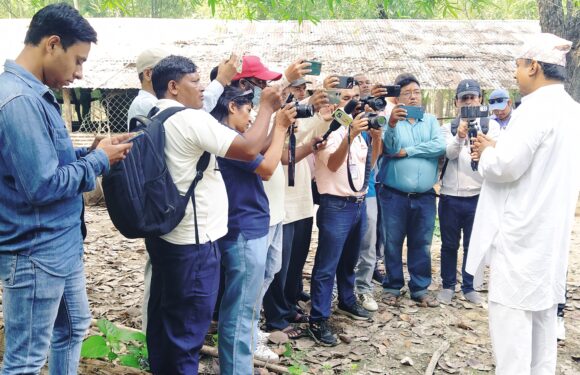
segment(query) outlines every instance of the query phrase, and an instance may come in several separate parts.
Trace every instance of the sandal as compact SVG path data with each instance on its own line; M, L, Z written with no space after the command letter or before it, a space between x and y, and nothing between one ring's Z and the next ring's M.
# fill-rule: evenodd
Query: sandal
M304 313L297 312L294 318L294 319L291 320L290 323L294 323L298 324L307 323L309 322L309 315Z
M399 296L389 292L384 292L382 298L382 302L389 306L394 306L398 305Z
M307 335L306 330L304 330L298 327L294 327L291 325L287 326L289 327L284 328L281 332L283 332L287 335L289 339L293 340L308 336Z

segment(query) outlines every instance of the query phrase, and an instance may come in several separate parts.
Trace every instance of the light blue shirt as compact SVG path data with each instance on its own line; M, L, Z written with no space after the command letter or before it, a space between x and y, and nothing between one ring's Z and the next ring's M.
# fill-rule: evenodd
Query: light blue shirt
M100 149L90 152L85 148L74 148L60 113L60 109L53 92L28 71L13 61L7 59L0 80L0 253L15 252L29 256L32 262L50 274L65 276L81 262L83 241L81 233L82 192L94 190L97 176L109 170L109 161L104 151Z
M438 159L445 153L446 144L437 119L432 114L425 114L422 120L418 120L413 124L406 120L399 121L395 128L387 127L383 134L383 159L380 164L377 176L378 181L392 188L409 193L422 193L430 190L437 181L438 167ZM400 158L394 157L403 148L406 152L408 157Z

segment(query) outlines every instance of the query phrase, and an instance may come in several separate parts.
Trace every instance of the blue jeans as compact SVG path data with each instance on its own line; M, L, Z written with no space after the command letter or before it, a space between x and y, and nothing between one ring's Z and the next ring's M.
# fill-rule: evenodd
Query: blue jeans
M261 302L259 299L264 280L265 268L268 246L268 235L248 241L241 233L235 241L227 240L219 240L222 257L222 263L224 270L224 291L220 305L218 331L218 346L220 366L220 373L229 375L240 374L244 375L253 373L253 353L257 343L255 337L257 333L256 318L260 313Z
M148 309L147 340L151 370L156 374L198 374L199 354L209 327L217 295L220 257L217 242L197 245L175 245L158 238L150 238L145 241L152 265L152 271Z
M55 276L46 272L31 261L29 257L13 253L1 253L0 258L0 276L3 286L3 310L5 333L5 350L1 374L38 374L43 366L50 347L49 364L49 374L77 374L81 347L84 336L90 325L91 318L86 290L84 270L81 255L67 276Z
M473 284L473 276L466 272L465 269L471 233L479 195L471 197L458 197L445 195L441 195L438 209L442 244L441 251L441 275L443 288L448 289L454 289L456 284L456 272L459 244L460 246L461 232L463 230L462 291L465 294L474 291Z
M361 241L367 226L366 215L366 204L364 200L358 203L348 201L321 193L320 200L320 206L317 212L317 223L319 231L318 247L311 279L311 299L312 305L310 322L315 322L328 319L331 312L332 291L335 277L336 276L339 298L339 305L352 306L357 302L354 292L355 274L354 270L358 261Z
M395 191L382 184L377 192L380 202L383 233L385 240L385 253L384 260L386 275L383 284L384 291L399 295L405 283L403 271L402 252L404 240L407 236L407 264L410 277L409 288L412 298L416 299L426 294L432 279L431 272L431 258L430 249L434 227L436 208L435 195L433 191L413 196L408 196Z

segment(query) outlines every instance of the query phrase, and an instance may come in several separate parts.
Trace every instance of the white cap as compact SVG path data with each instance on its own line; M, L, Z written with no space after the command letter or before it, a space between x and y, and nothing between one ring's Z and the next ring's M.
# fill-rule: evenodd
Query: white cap
M158 48L152 48L144 51L137 57L136 62L136 68L138 73L142 73L145 69L149 68L153 68L161 60L169 55L169 53L162 49Z
M566 66L566 54L571 50L572 42L561 38L553 34L547 33L539 33L530 38L523 46L516 58L521 58L535 60L541 62L563 66Z

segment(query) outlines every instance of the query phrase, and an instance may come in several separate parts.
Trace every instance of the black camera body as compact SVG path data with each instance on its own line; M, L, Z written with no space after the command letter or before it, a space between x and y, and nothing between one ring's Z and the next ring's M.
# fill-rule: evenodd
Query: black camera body
M460 117L464 119L471 119L488 117L489 115L489 110L488 106L484 105L480 105L482 106L470 106L462 107L460 110Z
M363 109L365 105L369 105L369 107L376 111L381 111L387 106L387 102L385 98L383 97L367 97L369 98L361 99L360 103Z
M386 125L388 121L385 116L380 116L374 113L366 113L361 117L368 119L368 128L371 129L380 129L385 125Z

